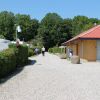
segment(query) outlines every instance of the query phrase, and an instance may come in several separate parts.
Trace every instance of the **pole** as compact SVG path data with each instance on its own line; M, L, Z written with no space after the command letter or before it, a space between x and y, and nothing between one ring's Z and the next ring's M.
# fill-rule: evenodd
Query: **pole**
M16 30L16 42L17 40L17 28Z

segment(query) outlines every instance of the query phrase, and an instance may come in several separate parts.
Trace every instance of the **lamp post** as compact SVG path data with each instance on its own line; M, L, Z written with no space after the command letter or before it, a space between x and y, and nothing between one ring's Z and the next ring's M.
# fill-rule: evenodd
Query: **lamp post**
M19 24L16 28L16 42L18 38L18 36L17 32L21 32L22 31L20 26Z

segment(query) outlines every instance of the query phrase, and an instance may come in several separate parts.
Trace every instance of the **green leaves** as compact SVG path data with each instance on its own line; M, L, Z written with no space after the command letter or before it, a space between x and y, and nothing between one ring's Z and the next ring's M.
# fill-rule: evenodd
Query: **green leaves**
M8 49L6 50L5 50L1 52L0 53L0 78L4 76L16 68L16 57L13 49Z
M22 30L22 32L18 34L19 37L22 41L24 38L24 41L28 41L34 38L37 34L37 30L39 26L38 20L34 19L31 19L29 15L24 15L18 14L15 16L17 25L20 25Z
M70 34L70 32L71 28L70 30L71 25L70 27L71 23L71 19L69 20L70 19L63 20L58 14L54 13L50 13L46 14L46 15L42 20L40 24L40 26L38 30L38 36L41 37L42 37L43 44L47 49L56 45L59 45L57 46L61 45L62 42L66 41L68 37L67 32ZM66 36L65 34L66 32ZM67 21L69 22L66 22Z
M6 39L13 40L14 26L14 14L10 12L4 11L5 12L1 12L0 15L0 35L3 35Z
M44 45L47 49L54 46L58 45L58 47L62 43L68 40L82 32L89 29L90 28L94 26L94 23L99 24L100 24L100 20L96 18L89 18L85 16L76 16L72 19L68 18L64 19L56 13L47 13L43 19L39 22L38 20L34 19L31 18L30 15L22 14L17 14L15 15L11 12L4 11L0 13L0 38L4 38L9 40L13 40L15 39L16 31L16 26L19 25L21 26L22 33L18 33L18 37L20 40L24 40L25 42L30 41L32 41L32 44L36 46L42 46Z
M89 29L90 28L94 26L94 23L99 24L100 22L98 19L94 18L89 18L85 16L76 16L73 18L72 25L72 35L75 36L80 33L84 31Z

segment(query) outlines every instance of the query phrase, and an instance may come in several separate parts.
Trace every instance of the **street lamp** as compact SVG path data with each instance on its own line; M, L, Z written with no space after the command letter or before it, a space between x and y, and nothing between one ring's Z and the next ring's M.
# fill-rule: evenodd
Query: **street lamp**
M16 42L18 38L18 36L17 32L21 32L22 31L20 26L19 24L16 28Z

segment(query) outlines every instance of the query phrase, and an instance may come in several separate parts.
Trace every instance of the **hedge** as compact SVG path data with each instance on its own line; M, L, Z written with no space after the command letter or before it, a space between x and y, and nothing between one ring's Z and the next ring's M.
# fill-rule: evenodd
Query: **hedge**
M26 65L28 62L28 47L25 45L20 45L17 47L16 48L16 44L11 44L10 43L9 48L13 48L14 51L16 56L16 66L19 67Z
M5 76L9 73L13 71L15 69L17 68L15 67L18 67L26 65L28 62L28 47L25 45L19 45L17 48L15 44L10 44L9 47L10 48L0 52L0 78L4 77Z
M49 48L48 52L53 53L65 53L65 48L53 47L54 48Z
M28 48L28 57L35 55L34 50L30 48Z
M7 49L1 52L0 53L0 78L6 75L16 68L16 57L15 53L13 49Z

